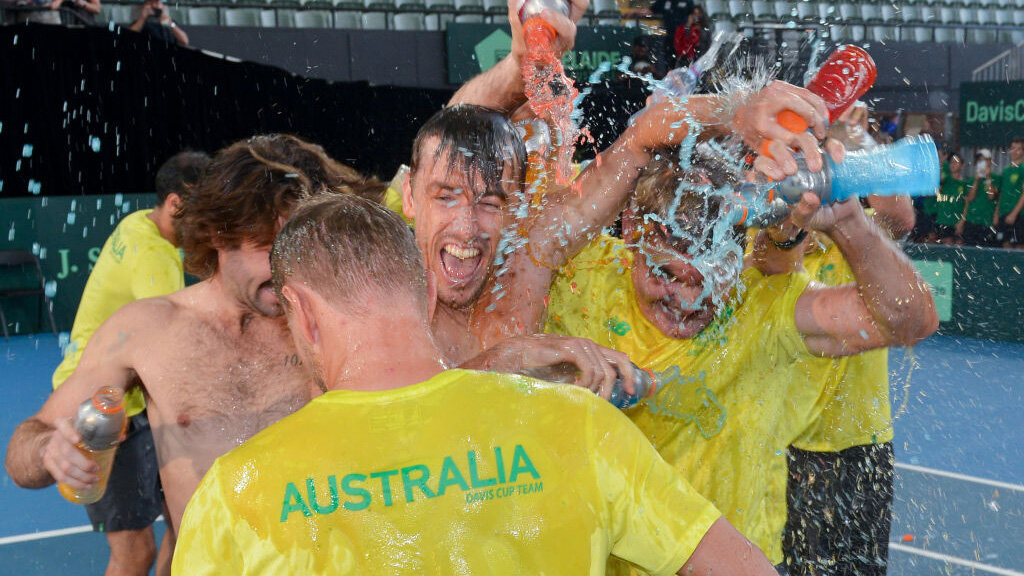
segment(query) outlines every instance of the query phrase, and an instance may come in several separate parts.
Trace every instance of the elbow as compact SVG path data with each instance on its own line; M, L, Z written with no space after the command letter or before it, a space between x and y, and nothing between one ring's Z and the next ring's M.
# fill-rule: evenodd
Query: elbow
M932 298L929 293L922 303L905 306L903 312L894 316L895 320L892 324L891 337L892 345L905 346L915 346L936 332L939 326L939 318Z

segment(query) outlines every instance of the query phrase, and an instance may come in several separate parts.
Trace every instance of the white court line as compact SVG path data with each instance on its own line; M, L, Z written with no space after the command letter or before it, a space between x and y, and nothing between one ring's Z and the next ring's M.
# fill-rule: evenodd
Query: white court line
M88 532L92 531L92 525L79 526L61 529L24 534L6 537L0 537L0 546L5 545L58 537ZM154 522L164 521L161 514Z
M1017 484L1008 483L967 475L914 465L906 464L898 462L894 464L896 468L956 479L1013 491L1024 492L1024 486Z
M889 549L908 553L943 561L947 563L960 565L974 569L1004 576L1024 576L1024 572L1017 571L988 565L981 563L930 551L920 549L895 542L889 542Z

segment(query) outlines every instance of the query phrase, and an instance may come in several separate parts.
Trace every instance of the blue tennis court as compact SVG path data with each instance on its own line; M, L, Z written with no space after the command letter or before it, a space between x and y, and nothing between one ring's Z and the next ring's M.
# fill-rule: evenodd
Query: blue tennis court
M910 352L895 349L891 355L893 408L896 419L897 482L889 574L901 576L988 574L1024 576L1024 434L1019 412L1024 406L1024 345L934 336ZM107 554L105 538L89 531L84 510L63 500L54 488L38 491L18 489L4 473L0 485L0 575L62 574L70 576L103 573ZM51 373L61 359L55 337L44 336L16 337L0 345L0 385L7 407L0 418L0 442L5 448L15 425L36 411L49 393Z

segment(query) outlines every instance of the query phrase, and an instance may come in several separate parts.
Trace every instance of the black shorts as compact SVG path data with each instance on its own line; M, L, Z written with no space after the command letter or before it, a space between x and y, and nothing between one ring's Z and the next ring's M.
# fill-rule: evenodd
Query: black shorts
M837 453L818 453L789 448L789 478L787 488L788 515L783 538L783 547L789 576L832 575L884 576L886 572L893 499L894 463L892 443L852 447Z
M963 240L965 244L975 246L991 246L995 245L995 234L992 226L986 226L965 221L963 231Z
M130 419L127 436L116 452L106 492L98 502L85 506L95 532L110 532L142 529L150 526L163 511L163 496L159 479L159 468L156 456L153 438L146 413L142 412Z
M955 226L949 226L945 225L937 224L935 228L936 229L938 238L958 238L955 228Z
M1017 218L1014 225L1002 223L996 228L996 237L1000 246L1004 243L1008 243L1014 245L1020 245L1024 244L1024 213Z

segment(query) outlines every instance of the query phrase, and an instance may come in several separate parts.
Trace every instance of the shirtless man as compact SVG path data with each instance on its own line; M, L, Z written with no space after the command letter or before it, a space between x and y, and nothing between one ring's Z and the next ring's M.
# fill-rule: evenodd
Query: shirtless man
M176 531L188 500L212 462L268 425L304 406L313 395L312 382L298 359L270 282L269 249L280 226L299 199L325 191L361 191L367 183L350 169L330 159L321 148L289 135L258 136L220 150L198 186L186 196L176 225L186 253L186 268L204 281L166 296L135 301L120 309L94 333L74 374L52 394L40 411L17 427L8 446L6 471L20 487L43 488L57 481L82 490L97 483L97 465L74 448L80 440L70 421L79 404L102 386L113 386L126 390L140 385L145 393L169 516L169 530Z

